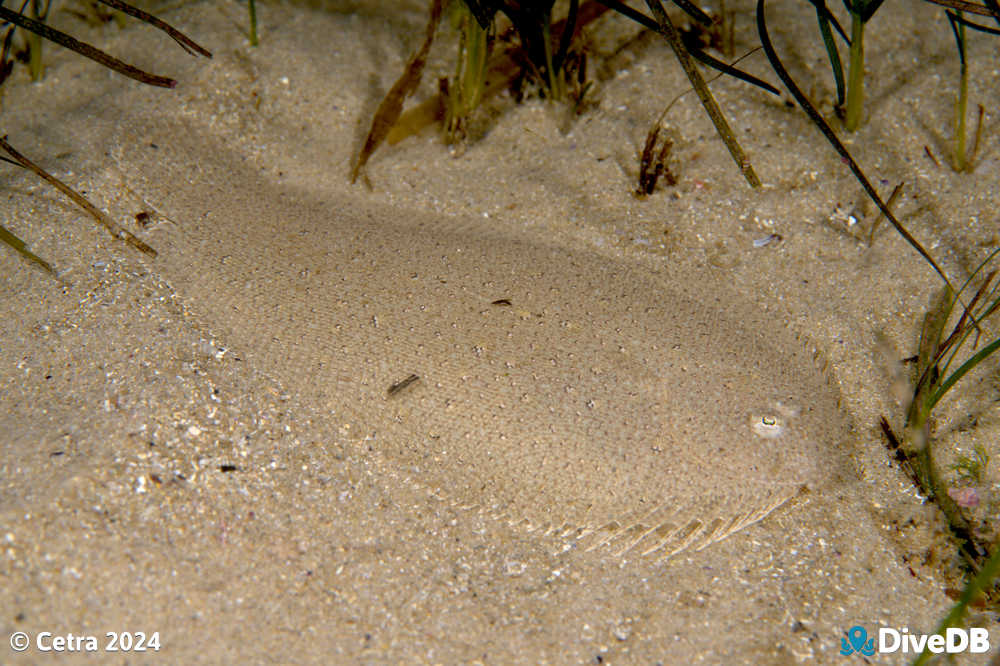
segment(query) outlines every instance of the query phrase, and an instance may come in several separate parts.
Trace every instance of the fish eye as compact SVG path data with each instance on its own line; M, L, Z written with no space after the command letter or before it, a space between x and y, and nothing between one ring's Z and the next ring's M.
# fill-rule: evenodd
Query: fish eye
M781 417L773 413L767 414L756 414L751 417L751 428L755 435L767 439L774 439L783 435L786 429L784 421Z
M767 439L776 439L784 434L790 424L798 414L799 410L789 403L781 401L773 401L766 409L762 409L751 414L750 419L751 430L755 435Z

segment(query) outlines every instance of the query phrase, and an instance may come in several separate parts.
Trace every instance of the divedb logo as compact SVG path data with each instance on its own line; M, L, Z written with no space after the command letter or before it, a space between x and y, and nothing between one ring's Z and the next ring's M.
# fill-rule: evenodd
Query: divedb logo
M947 628L944 634L911 634L906 627L899 629L880 627L876 638L869 638L867 630L860 625L854 625L841 640L841 655L847 656L856 652L866 656L873 656L876 652L884 654L900 652L904 653L919 654L926 650L932 654L969 652L974 653L985 653L990 649L989 634L986 628Z

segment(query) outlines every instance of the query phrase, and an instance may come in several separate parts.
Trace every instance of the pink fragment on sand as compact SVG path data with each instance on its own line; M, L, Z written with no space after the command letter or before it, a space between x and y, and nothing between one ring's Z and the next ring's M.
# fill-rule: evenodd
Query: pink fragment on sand
M980 498L976 489L971 487L961 487L959 488L949 488L947 492L950 497L962 508L974 508L978 506L980 502Z

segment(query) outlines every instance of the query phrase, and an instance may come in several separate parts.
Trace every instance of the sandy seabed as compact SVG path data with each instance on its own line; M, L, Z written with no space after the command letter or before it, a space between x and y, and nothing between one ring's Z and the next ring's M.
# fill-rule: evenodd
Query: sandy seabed
M348 2L267 4L260 8L262 46L250 49L243 34L245 6L223 1L165 8L160 15L214 52L212 61L192 59L146 26L90 28L58 11L51 22L132 63L179 79L175 91L145 88L53 46L45 81L30 85L21 69L3 90L2 127L10 142L155 246L163 230L137 226L135 214L158 205L128 165L158 123L214 138L190 153L192 181L223 143L235 169L254 169L268 182L330 199L363 198L389 209L485 219L523 235L593 252L684 281L710 275L748 303L779 307L773 327L788 329L816 351L838 392L851 435L828 445L846 480L837 487L807 494L728 540L660 562L568 548L558 536L532 533L431 497L373 452L365 425L335 418L258 368L226 339L217 339L198 304L180 297L151 261L118 242L34 176L5 167L2 223L58 268L57 282L9 251L0 251L0 401L4 412L0 453L0 633L96 635L103 648L106 632L159 632L159 652L101 656L190 662L541 663L839 663L841 638L854 625L932 632L952 603L946 591L962 583L940 516L889 460L877 423L882 414L898 427L903 414L890 359L913 355L923 314L940 281L884 222L867 242L874 214L857 184L802 113L744 84L720 79L712 87L766 186L754 192L743 181L691 94L665 118L675 142L670 163L680 182L643 200L632 197L638 152L650 123L686 83L666 44L648 38L626 44L638 28L612 15L592 26L593 102L578 117L556 104L492 99L458 158L431 131L377 152L368 169L374 190L348 185L349 168L375 108L423 34L424 3ZM923 3L888 3L868 28L867 122L847 143L880 190L907 183L895 210L955 279L965 278L997 243L998 43L973 35L970 99L987 107L984 136L972 174L956 174L946 166L958 63L944 13ZM997 369L991 364L959 386L940 409L934 431L942 451L997 450ZM769 11L773 37L790 70L814 99L831 100L832 84L806 3L786 2ZM434 78L451 73L453 43L440 41L417 101L432 93ZM737 50L753 46L752 5L736 6ZM0 661L47 662L34 646L19 656L2 645ZM999 636L994 613L974 613L969 622ZM998 478L989 466L981 488L988 508ZM257 211L227 208L216 213L254 223ZM743 64L773 81L760 54ZM875 656L875 663L904 663L911 655ZM182 175L158 188L183 192ZM959 661L985 664L991 655L965 656Z

